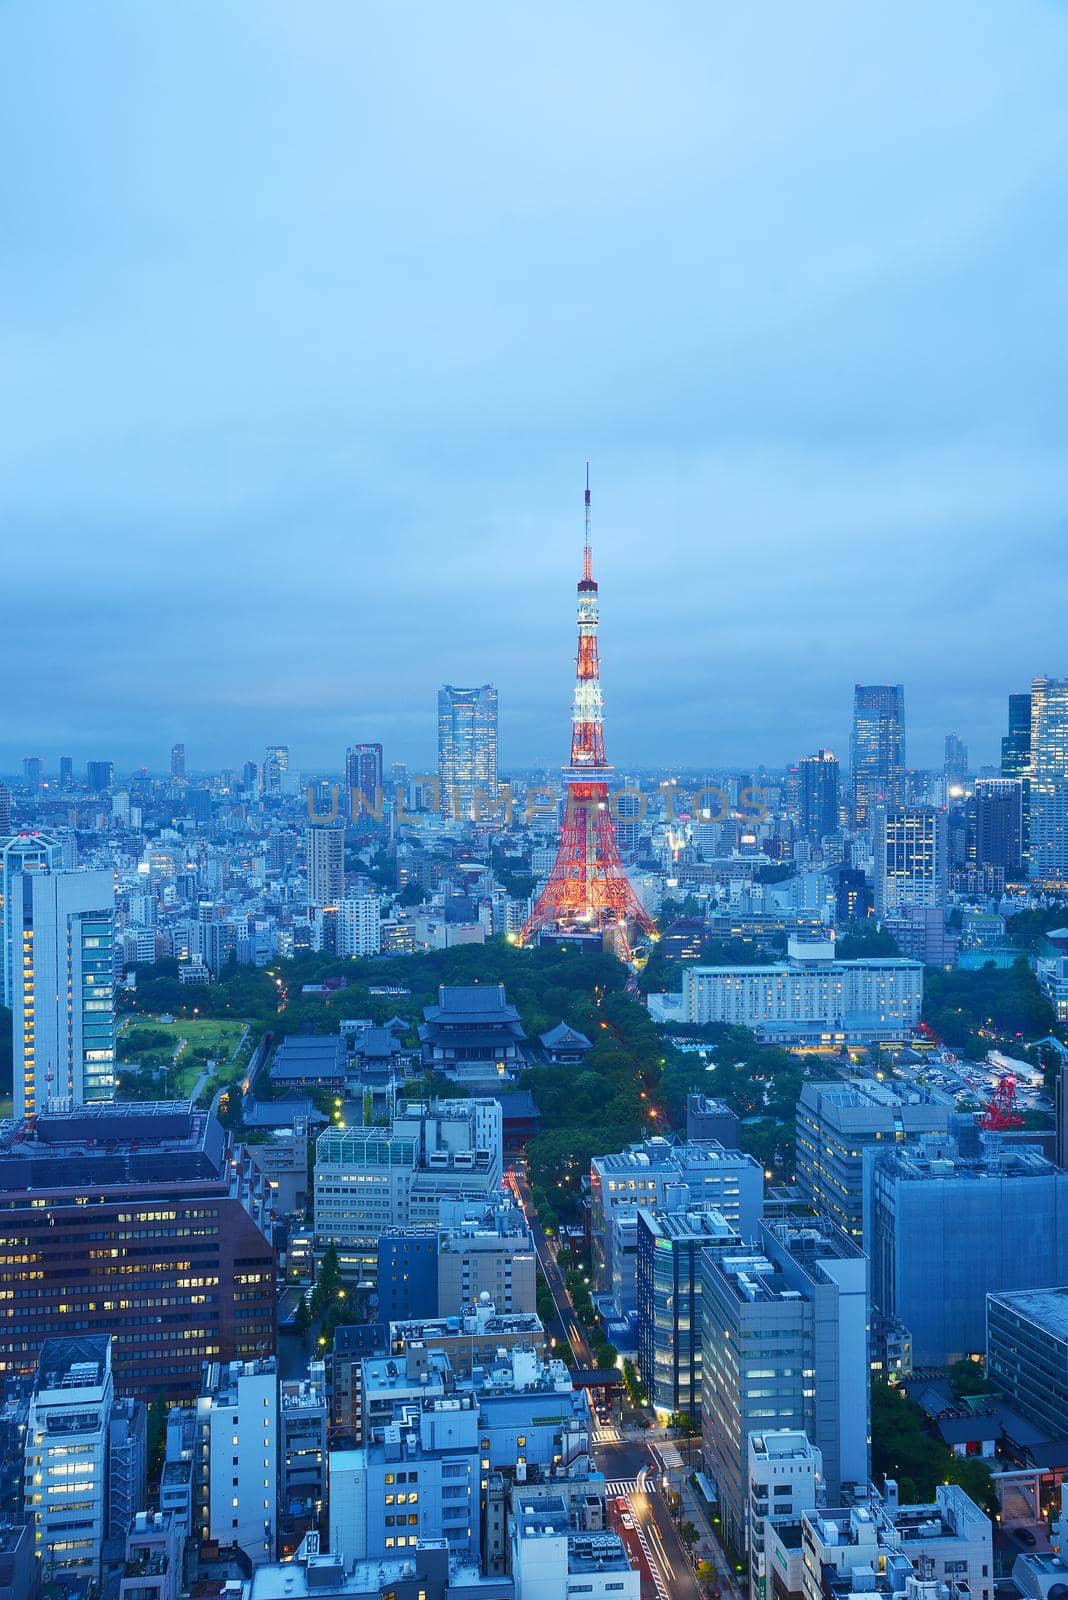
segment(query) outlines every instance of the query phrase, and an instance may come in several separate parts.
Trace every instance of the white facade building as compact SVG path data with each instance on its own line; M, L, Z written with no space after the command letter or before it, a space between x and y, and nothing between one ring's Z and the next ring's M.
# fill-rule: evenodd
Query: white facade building
M110 1339L103 1337L47 1339L42 1346L26 1430L25 1457L27 1511L34 1525L35 1552L45 1579L64 1574L97 1583L100 1579L101 1555L106 1530L108 1433L113 1399Z
M61 871L39 865L6 877L4 919L11 946L14 1110L16 1117L33 1114L51 1098L64 1099L76 1105L114 1098L114 876L110 870Z
M381 921L379 900L373 896L344 897L339 903L337 910L337 954L341 957L363 957L378 954L381 948Z
M632 1567L619 1534L607 1531L579 1533L571 1530L567 1503L560 1495L524 1498L519 1485L514 1502L511 1537L513 1578L517 1600L560 1600L581 1595L584 1600L640 1600L640 1573Z
M835 960L833 939L810 942L790 939L787 961L760 966L686 967L683 973L682 1016L692 1026L718 1022L746 1026L765 1039L803 1042L829 1036L897 1037L912 1030L921 1019L923 966L920 962L894 957Z
M278 1376L274 1357L254 1362L208 1363L205 1368L201 1394L196 1405L200 1477L194 1509L194 1531L202 1541L212 1541L223 1547L239 1546L254 1565L274 1559L277 1512L278 1436Z
M749 1494L748 1522L750 1545L750 1596L755 1600L768 1595L765 1534L768 1523L796 1521L802 1511L814 1511L822 1484L822 1453L803 1432L794 1428L748 1434L748 1472Z

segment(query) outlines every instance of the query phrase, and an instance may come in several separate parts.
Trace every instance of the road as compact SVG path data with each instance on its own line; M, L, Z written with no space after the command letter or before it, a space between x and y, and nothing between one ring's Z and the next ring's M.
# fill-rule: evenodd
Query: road
M541 1227L525 1173L517 1168L510 1172L508 1180L526 1215L531 1230L540 1268L550 1290L563 1336L569 1341L576 1360L582 1365L593 1368L594 1358L587 1336L572 1307L561 1270L556 1262L555 1254Z
M608 1485L609 1500L627 1498L634 1530L616 1524L641 1575L645 1600L704 1600L703 1592L695 1577L692 1564L663 1494L645 1485L650 1472L647 1432L640 1429L602 1425L593 1417L593 1447L595 1460ZM551 1293L560 1326L580 1364L594 1365L589 1340L573 1309L553 1248L541 1228L525 1172L517 1166L507 1179L528 1219L540 1267ZM733 1588L726 1576L726 1560L716 1546L712 1554L726 1595Z

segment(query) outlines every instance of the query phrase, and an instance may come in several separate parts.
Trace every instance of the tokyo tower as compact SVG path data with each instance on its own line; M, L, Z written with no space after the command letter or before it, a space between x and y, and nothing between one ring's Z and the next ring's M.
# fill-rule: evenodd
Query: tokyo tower
M655 924L643 908L625 872L619 854L609 802L608 781L613 769L606 761L603 730L603 707L598 664L598 586L592 574L591 529L591 500L587 462L585 498L585 539L582 577L578 584L578 647L572 721L571 759L564 771L568 798L554 867L517 941L524 945L542 930L573 934L601 934L609 937L625 960L631 955L630 924L654 936Z

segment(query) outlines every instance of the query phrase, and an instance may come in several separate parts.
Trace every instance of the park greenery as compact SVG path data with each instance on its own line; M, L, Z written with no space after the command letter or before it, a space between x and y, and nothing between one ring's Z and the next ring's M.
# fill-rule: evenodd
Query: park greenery
M989 1464L980 1457L958 1457L928 1429L923 1411L900 1387L878 1380L871 1387L872 1471L876 1483L889 1476L897 1481L902 1503L927 1503L933 1501L936 1484L945 1482L959 1484L971 1498L992 1516L996 1515L998 1507Z
M925 974L923 1020L940 1042L970 1058L982 1058L995 1044L1019 1054L1021 1041L1033 1041L1052 1032L1055 1022L1053 1008L1041 990L1023 954L1008 968L996 968L991 962L976 970L961 969L949 972L929 968Z

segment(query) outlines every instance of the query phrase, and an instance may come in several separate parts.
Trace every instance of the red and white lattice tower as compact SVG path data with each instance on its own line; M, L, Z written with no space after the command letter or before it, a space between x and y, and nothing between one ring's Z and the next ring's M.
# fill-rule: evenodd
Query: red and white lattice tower
M592 575L590 474L587 466L583 574L578 586L578 645L576 683L574 692L570 765L564 769L567 798L557 857L551 873L519 937L519 944L527 943L542 930L569 933L601 933L612 936L621 955L630 955L630 928L633 923L652 936L656 926L642 906L624 870L618 850L609 801L608 780L613 770L605 759L602 699L597 648L598 588Z

